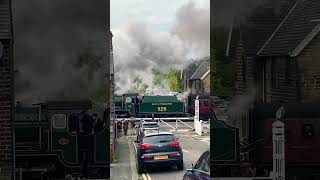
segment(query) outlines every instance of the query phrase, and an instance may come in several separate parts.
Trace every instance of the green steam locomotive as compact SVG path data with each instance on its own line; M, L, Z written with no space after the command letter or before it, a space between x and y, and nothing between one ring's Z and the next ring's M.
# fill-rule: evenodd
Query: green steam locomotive
M50 178L63 178L68 174L81 177L106 178L109 174L109 161L110 157L109 148L109 131L105 122L102 131L84 135L81 129L80 116L81 112L87 111L92 108L91 101L53 101L37 104L36 106L24 107L18 104L15 108L15 144L17 177L22 175L23 179L34 179L39 178L43 179ZM106 112L103 118L106 122Z
M186 115L185 110L184 104L182 101L178 100L176 96L146 96L140 97L139 94L124 94L120 96L115 96L115 105L116 115L119 117L150 117L154 114L154 117L165 117L169 116L182 117Z

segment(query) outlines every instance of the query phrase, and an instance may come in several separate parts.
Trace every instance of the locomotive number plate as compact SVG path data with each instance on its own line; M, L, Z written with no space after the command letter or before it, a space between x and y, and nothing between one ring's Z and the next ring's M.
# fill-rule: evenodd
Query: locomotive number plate
M158 111L162 112L167 111L166 107L158 107Z

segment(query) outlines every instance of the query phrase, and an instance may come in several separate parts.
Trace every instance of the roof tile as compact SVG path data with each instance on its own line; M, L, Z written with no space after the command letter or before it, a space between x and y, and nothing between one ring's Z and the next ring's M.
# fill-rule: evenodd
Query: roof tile
M295 49L312 31L318 24L314 22L309 21L315 19L320 19L320 0L305 0L303 1L299 1L295 7L294 6L291 13L275 33L271 40L269 41L259 54L261 56L277 56L288 55L292 53Z

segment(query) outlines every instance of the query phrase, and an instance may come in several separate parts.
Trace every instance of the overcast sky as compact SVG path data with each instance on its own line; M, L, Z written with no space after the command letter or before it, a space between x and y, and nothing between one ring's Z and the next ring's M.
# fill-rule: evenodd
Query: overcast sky
M209 10L210 4L210 0L111 0L111 30L116 30L120 28L127 21L131 18L137 19L137 20L145 22L149 24L153 31L169 31L173 24L177 10L183 5L189 3L187 2L192 1L196 3L197 7L204 8L208 8Z

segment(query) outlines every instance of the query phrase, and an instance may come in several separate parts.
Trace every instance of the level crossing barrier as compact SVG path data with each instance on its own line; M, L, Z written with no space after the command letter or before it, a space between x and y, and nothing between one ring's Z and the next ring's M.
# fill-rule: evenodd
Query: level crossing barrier
M190 131L194 129L194 127L186 122L192 122L194 121L194 117L168 117L164 118L117 118L117 120L127 120L137 122L146 121L150 121L157 122L160 124L160 128L162 123L163 124L167 126L172 130L177 131Z

